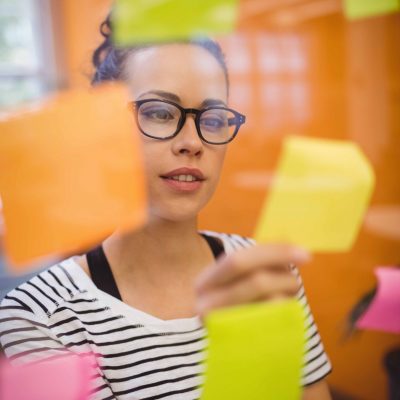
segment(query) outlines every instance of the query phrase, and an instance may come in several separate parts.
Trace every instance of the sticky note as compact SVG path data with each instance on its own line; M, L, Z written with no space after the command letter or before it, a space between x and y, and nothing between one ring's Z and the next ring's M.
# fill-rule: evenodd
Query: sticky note
M356 19L378 16L393 12L400 11L400 0L344 0L344 11L347 18L351 20Z
M129 46L139 43L160 42L204 36L208 36L212 34L222 34L232 32L236 21L238 0L117 0L113 13L114 40L121 46Z
M301 246L311 251L341 252L349 250L355 241L373 190L374 174L370 163L356 144L348 141L316 139L297 136L291 136L285 140L273 183L262 210L254 237L261 242L283 242Z
M374 270L378 280L378 284L377 291L374 298L366 311L356 323L357 328L362 329L367 329L376 330L400 334L400 268L392 267L379 267Z
M261 400L270 399L293 400L300 399L301 391L301 368L303 360L305 337L304 314L300 304L295 300L287 300L246 305L215 311L206 317L205 323L208 331L209 345L206 357L205 374L205 380L201 400L217 400L221 399L238 400Z
M4 118L0 122L0 195L2 199L5 227L5 247L12 265L21 267L44 256L65 254L93 245L117 229L131 229L143 223L146 217L146 198L144 176L141 159L140 140L133 117L127 106L127 95L122 87L103 87L91 91L74 90L60 94L33 107Z
M76 355L73 355L49 361L32 364L14 366L9 364L6 359L1 360L0 365L0 400L6 400L84 400L89 399L90 385L90 377L94 372L86 359Z

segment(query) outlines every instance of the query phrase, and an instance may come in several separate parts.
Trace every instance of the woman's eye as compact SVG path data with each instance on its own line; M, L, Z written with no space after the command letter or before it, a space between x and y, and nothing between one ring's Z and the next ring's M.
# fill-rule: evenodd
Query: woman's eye
M226 127L226 120L221 118L207 118L201 120L201 124L204 128L219 129L224 127L225 125Z
M174 117L168 110L164 109L157 109L153 110L144 110L140 113L148 119L160 121L168 121L174 119Z

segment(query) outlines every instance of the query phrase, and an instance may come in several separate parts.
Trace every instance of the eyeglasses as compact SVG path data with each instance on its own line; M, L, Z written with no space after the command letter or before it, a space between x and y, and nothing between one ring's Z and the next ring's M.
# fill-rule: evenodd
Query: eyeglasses
M137 124L141 132L148 137L161 140L166 140L175 137L180 131L184 125L186 120L187 114L195 114L194 120L198 135L205 142L211 144L220 145L228 143L234 139L238 132L241 125L245 123L246 117L238 112L232 109L220 106L213 106L202 109L184 108L173 102L165 100L155 99L145 99L130 103L134 109Z

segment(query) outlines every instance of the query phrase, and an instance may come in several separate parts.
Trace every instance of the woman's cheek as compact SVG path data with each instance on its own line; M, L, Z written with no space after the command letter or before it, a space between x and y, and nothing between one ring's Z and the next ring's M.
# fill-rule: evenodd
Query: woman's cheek
M149 143L144 139L143 148L143 154L144 170L149 188L152 185L158 176L159 171L162 171L158 165L157 167L157 160L162 160L163 156L163 152L157 152L155 146L152 146L153 143Z

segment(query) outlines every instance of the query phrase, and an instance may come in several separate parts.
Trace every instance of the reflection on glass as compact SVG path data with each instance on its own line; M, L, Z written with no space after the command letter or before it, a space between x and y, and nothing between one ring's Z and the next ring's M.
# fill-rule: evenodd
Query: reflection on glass
M0 0L0 107L12 106L27 100L38 97L43 91L43 77L40 76L43 61L40 52L40 34L38 16L38 4L32 0Z

